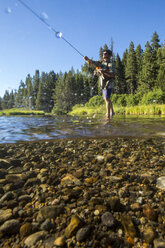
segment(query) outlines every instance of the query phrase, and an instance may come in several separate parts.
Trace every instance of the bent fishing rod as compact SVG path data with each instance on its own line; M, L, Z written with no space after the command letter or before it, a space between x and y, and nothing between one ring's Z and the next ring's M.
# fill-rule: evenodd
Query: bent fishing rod
M21 0L16 0L20 3L28 10L38 19L48 27L51 31L55 33L56 38L60 38L62 39L71 47L81 56L84 58L84 55L73 45L65 38L63 37L62 32L58 31L57 31L47 22L41 17L29 6L23 1Z
M39 20L48 27L50 31L54 32L54 33L56 37L56 38L60 38L64 40L67 44L75 50L78 54L84 58L85 58L83 54L73 45L65 38L63 36L62 32L58 31L57 31L44 19L39 15L29 6L23 1L21 0L17 0L21 5L29 11ZM95 67L96 70L99 70L99 67ZM94 86L94 87L95 88L97 85ZM87 63L89 64L88 61Z

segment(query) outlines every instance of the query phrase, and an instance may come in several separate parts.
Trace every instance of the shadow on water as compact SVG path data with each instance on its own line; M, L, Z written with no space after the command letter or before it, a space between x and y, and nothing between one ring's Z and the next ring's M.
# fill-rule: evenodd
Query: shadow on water
M114 116L113 119L107 120L102 116L96 118L90 117L82 117L60 116L56 117L26 116L0 116L0 143L14 143L20 141L30 141L48 139L83 137L110 136L136 136L140 137L147 136L165 136L165 117L153 116L148 116L142 117L136 116L130 117L118 116Z

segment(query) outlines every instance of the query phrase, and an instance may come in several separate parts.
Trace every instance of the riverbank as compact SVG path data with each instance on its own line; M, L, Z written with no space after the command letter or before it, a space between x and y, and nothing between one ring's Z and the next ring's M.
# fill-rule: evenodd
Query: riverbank
M119 107L114 105L114 108L115 114L122 115L165 115L165 104L160 105L156 104L150 104L152 105L147 105L128 107ZM77 116L81 116L86 115L90 116L94 115L105 114L106 112L105 104L97 107L92 107L76 105L77 106L73 107L72 111L69 112L70 115Z
M6 115L5 116L24 115L45 115L44 111L28 110L22 109L18 109L12 108L14 109L10 109L2 110L0 112L0 116Z
M114 110L117 115L165 115L165 104L153 104L149 105L145 105L139 106L141 105L130 107L123 107L115 106L114 104ZM72 109L68 114L74 116L81 116L85 115L90 116L104 114L106 113L105 103L104 105L90 107L92 106L87 106L75 105ZM5 116L24 115L38 115L45 116L43 115L50 116L53 114L49 113L45 113L44 111L28 110L22 109L18 109L12 108L14 109L1 110L0 112L0 116L7 115Z
M40 248L71 247L115 248L124 247L151 247L158 248L161 243L165 246L165 229L164 222L165 192L158 183L159 178L164 175L164 138L140 138L118 137L100 138L66 139L52 141L26 142L0 145L0 237L0 247L6 248L10 247L14 248L33 247Z

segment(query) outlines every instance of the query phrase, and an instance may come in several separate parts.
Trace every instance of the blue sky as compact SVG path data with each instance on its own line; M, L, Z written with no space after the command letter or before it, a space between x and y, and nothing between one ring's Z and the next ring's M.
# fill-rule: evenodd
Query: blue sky
M158 33L160 41L163 43L165 39L165 13L164 15L165 4L165 0L101 0L29 0L22 0L27 4L36 12L41 16L47 17L46 21L56 30L62 32L64 37L79 50L84 55L97 60L99 57L99 48L106 43L110 46L111 36L114 43L114 53L119 54L121 58L125 49L129 47L130 41L134 42L135 48L139 43L144 48L146 42L151 40L152 36L155 31ZM27 74L34 75L36 69L46 72L53 70L57 73L61 71L64 72L70 70L72 66L75 70L80 69L84 62L83 58L61 39L57 39L52 31L51 31L16 0L0 0L0 94L1 97L6 90L18 89L21 80L25 81Z

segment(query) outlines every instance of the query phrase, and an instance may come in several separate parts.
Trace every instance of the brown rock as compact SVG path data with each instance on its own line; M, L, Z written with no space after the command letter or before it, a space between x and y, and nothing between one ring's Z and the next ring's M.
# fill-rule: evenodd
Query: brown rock
M157 214L154 209L153 209L147 204L146 203L143 207L143 213L148 219L152 221L156 221L157 219Z
M71 220L69 224L65 230L65 237L68 238L73 236L77 230L81 227L82 223L82 222L78 216L72 216Z
M79 179L74 176L70 174L66 174L68 175L64 175L66 176L62 178L61 181L61 185L75 185L73 184L77 185L80 185L81 183Z
M136 237L136 230L134 225L130 216L126 215L122 215L121 220L123 226L125 231L129 236L133 238Z
M20 233L22 239L23 238L31 234L32 234L32 224L30 223L26 223L22 225L20 229Z
M143 236L144 234L144 240L148 243L152 243L155 237L156 237L156 233L154 228L150 227L145 227L144 232Z
M109 198L109 202L111 209L112 210L117 212L120 211L118 212L122 211L122 204L120 203L120 199L117 197L111 197Z
M54 245L57 247L63 247L65 244L65 240L66 242L65 236L61 236L61 237L56 238L54 242Z

